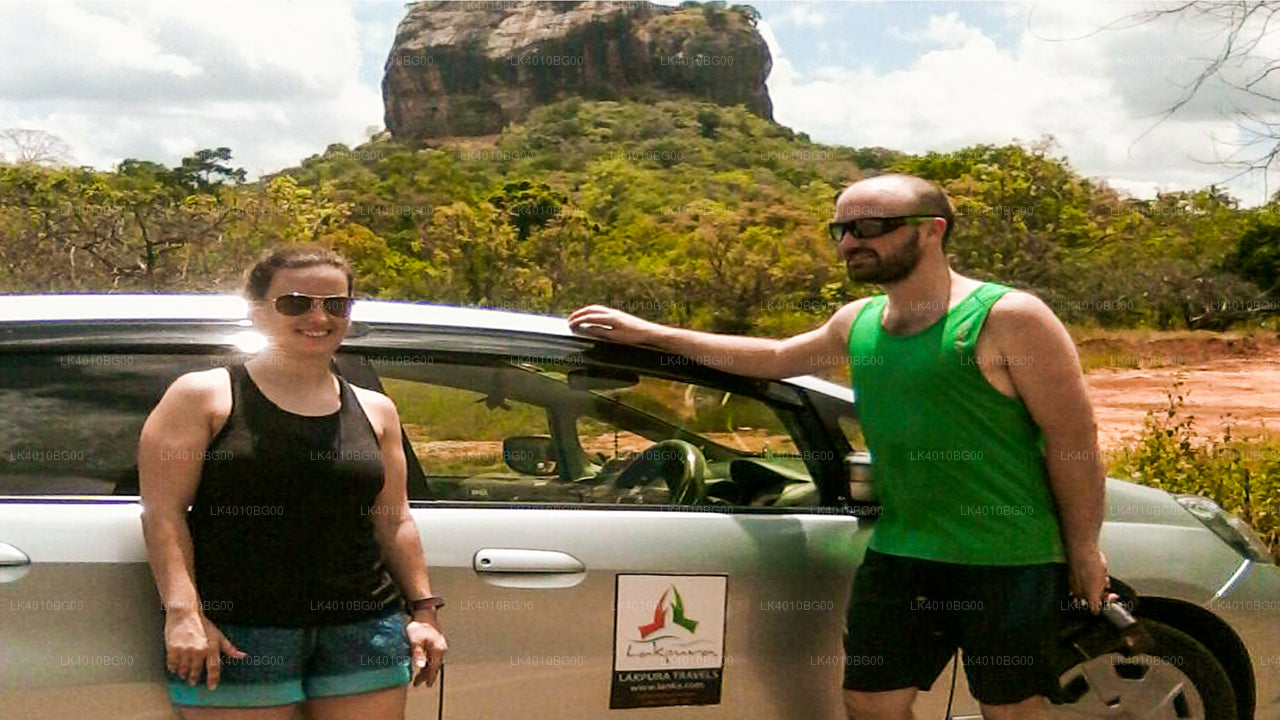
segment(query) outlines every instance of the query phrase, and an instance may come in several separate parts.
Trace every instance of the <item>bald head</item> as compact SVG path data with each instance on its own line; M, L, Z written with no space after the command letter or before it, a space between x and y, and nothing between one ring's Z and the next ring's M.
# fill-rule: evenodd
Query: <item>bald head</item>
M912 215L932 215L947 220L941 244L944 248L955 222L954 210L944 191L936 184L926 179L904 174L883 174L861 180L845 188L837 197L837 215L877 217L886 217ZM841 208L849 208L849 213L841 213Z

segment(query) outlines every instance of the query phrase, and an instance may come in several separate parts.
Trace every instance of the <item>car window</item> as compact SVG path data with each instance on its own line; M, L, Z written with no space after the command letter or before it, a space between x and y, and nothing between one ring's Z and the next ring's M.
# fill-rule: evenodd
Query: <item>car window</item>
M653 376L545 362L499 358L488 364L373 358L365 359L398 407L409 443L425 475L429 498L448 500L550 503L612 503L753 506L817 504L816 491L784 416L793 410L713 387ZM121 354L30 354L1 356L6 369L0 391L0 495L137 495L136 451L141 426L170 383L181 374L235 361L231 355Z
M29 354L0 356L4 371L0 386L0 495L104 495L137 493L136 450L142 423L170 383L184 372L212 367L210 355L82 354Z
M600 394L637 411L649 413L673 425L724 446L749 454L798 454L795 443L775 411L760 400L700 385L643 375L635 385L623 388L600 390ZM583 434L590 431L591 418L584 418Z
M866 444L861 425L852 411L852 406L850 405L850 412L842 413L837 416L837 422L840 429L848 442L850 447L858 451L865 451Z
M509 464L530 454L529 443L504 451L504 442L510 438L550 438L550 429L545 408L496 394L448 386L440 383L388 377L382 379L383 391L396 402L406 435L426 475L431 498L451 500L528 501L550 500L559 487L562 491L556 501L576 501L582 497L557 484L552 486L551 477L557 475L554 458L544 458L523 472ZM387 372L387 363L375 361L373 366L383 374ZM493 387L500 387L501 381L494 380Z
M136 455L142 425L171 383L181 375L245 361L249 355L217 352L207 354L123 353L0 354L0 496L61 495L75 496L132 495L139 494Z
M384 390L398 405L409 441L425 474L431 497L440 500L753 506L818 504L815 488L784 414L799 411L709 386L609 367L512 359L491 362L445 361L438 356L409 363L400 358L366 360L379 375Z

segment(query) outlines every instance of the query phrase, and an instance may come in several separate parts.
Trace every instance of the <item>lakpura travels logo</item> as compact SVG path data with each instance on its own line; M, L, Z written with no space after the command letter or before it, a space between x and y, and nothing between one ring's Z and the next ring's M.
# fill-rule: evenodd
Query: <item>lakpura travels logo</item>
M655 613L653 622L638 626L641 640L651 640L655 641L664 637L674 637L674 635L651 638L649 636L667 626L666 620L668 607L671 611L671 622L685 629L690 633L696 632L698 621L689 618L685 615L683 601L677 589L673 585L661 595L655 607ZM672 595L673 599L668 602L668 595Z
M648 575L619 573L616 578L613 674L610 693L610 709L719 704L721 696L722 677L725 662L724 639L727 608L727 575Z
M639 636L629 638L625 653L628 658L654 663L661 667L671 666L702 667L709 663L718 663L721 658L717 643L706 637L699 637L696 632L700 622L687 614L684 599L675 585L670 585L660 596L656 602L652 621L636 626Z

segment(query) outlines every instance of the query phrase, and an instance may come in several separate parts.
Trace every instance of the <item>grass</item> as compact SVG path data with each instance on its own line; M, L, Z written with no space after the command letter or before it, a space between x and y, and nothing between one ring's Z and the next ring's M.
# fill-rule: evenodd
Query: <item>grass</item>
M485 401L485 396L475 392L419 382L384 378L383 385L388 395L395 401L400 413L402 423L418 427L413 440L435 440L500 441L510 436L548 434L546 413L540 408L510 400L505 401L507 408L496 406L491 410Z
M1076 344L1082 368L1086 372L1104 368L1131 369L1193 365L1216 359L1250 358L1280 349L1280 339L1275 331L1268 328L1255 326L1236 331L1222 332L1199 330L1164 331L1148 329L1106 329L1079 327L1068 328Z

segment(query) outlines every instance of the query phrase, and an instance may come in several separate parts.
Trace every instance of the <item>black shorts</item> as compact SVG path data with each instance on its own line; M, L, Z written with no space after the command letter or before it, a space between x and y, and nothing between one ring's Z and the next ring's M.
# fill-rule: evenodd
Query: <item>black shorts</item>
M885 691L913 687L928 690L959 647L972 695L981 703L992 705L1015 703L1036 695L1051 695L1057 688L1059 608L1068 596L1067 566L1060 563L1011 566L964 565L888 555L868 549L854 580L845 636L846 660L844 686L848 690Z

